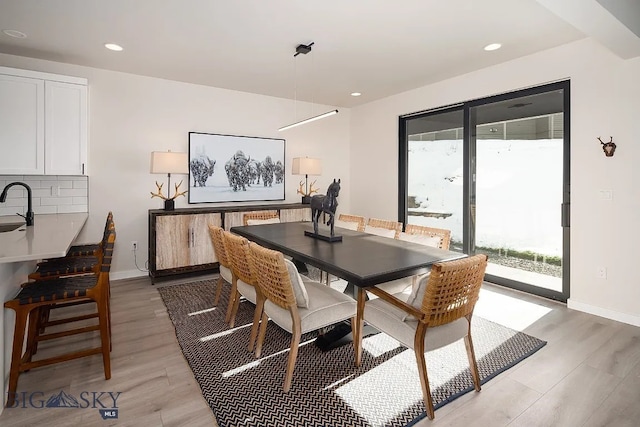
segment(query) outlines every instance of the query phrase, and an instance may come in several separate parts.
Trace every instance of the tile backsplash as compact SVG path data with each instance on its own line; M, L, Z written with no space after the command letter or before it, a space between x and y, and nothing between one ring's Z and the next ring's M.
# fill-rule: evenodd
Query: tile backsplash
M0 192L7 185L13 182L23 182L32 188L32 205L34 214L65 213L88 212L88 176L23 175L0 175ZM0 216L14 215L18 213L24 215L27 210L27 190L22 186L14 186L9 189L5 203L0 203Z

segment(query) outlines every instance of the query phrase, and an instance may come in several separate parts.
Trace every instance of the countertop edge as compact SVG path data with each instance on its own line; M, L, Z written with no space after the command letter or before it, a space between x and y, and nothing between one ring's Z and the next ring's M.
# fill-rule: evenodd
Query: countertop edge
M66 213L64 214L46 214L36 215L34 224L25 231L16 230L5 233L0 233L0 243L15 248L14 253L8 250L6 255L0 254L0 263L9 263L31 261L65 256L69 248L73 243L86 223L89 213ZM24 233L31 233L33 237L31 246L22 239L15 240L15 232ZM41 248L37 246L43 246L47 240L50 246ZM51 238L47 237L51 232Z

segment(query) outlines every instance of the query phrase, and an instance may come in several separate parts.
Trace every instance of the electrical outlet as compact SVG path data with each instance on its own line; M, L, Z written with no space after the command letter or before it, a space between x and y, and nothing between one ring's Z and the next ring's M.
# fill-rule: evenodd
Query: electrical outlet
M136 251L138 246L138 245L137 241L131 241L131 251Z
M597 272L597 277L601 279L606 279L607 277L607 271L606 267L598 267Z

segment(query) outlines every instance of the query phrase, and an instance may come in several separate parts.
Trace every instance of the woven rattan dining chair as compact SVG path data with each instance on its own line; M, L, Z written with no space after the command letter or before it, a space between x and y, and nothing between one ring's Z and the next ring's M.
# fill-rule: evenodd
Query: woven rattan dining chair
M355 231L360 231L360 232L364 231L365 226L366 222L366 218L362 216L346 214L339 214L338 219L336 222L336 226L339 226L345 228L352 228L348 225L353 225ZM340 224L341 222L346 224Z
M372 234L380 235L385 237L398 238L399 234L402 230L403 223L399 222L379 219L373 218L369 218L365 227L364 232ZM387 233L383 230L393 230L395 233Z
M283 329L292 334L286 372L283 387L284 392L290 391L300 340L302 334L320 329L350 318L353 328L355 324L356 302L352 298L341 292L314 281L304 281L303 286L308 298L304 303L298 301L294 290L290 272L287 267L282 253L265 248L251 241L250 246L251 260L257 279L259 291L258 296L259 300L256 307L256 313L260 310L262 314L258 339L256 345L256 357L260 357L261 350L265 337L268 320L270 319Z
M102 354L105 379L110 379L111 375L110 363L111 333L109 310L109 275L116 233L113 227L109 230L107 241L100 262L101 267L99 273L63 277L32 283L23 287L15 298L5 302L4 306L15 311L16 316L9 381L7 406L12 406L15 401L19 375L28 370L91 355ZM71 304L93 302L97 305L97 313L72 317L59 320L49 323L57 325L98 318L98 324L88 326L84 324L76 328L48 334L44 334L41 311L62 304ZM61 355L33 361L31 360L37 351L38 341L56 339L92 331L99 331L100 339L100 346L88 349L71 351ZM25 347L25 329L27 333Z
M387 334L415 352L427 416L433 420L434 412L424 353L464 339L471 372L476 392L481 390L480 379L471 336L471 324L474 307L479 295L487 264L487 255L479 254L471 257L433 264L429 278L423 281L414 301L407 300L407 295L402 293L391 295L376 287L366 289L378 297L366 302L364 312L364 320L377 329ZM359 317L358 324L363 321Z
M255 305L257 300L256 279L251 265L250 256L249 241L245 238L234 234L230 232L224 231L224 243L227 255L231 262L232 280L230 299L231 310L228 310L227 322L232 329L235 325L235 321L241 297ZM260 314L256 309L250 336L248 350L253 351L259 323L260 319Z
M441 249L449 250L451 238L451 231L447 229L437 228L412 224L407 224L405 229L405 233L411 235L416 235L432 237L436 237L440 239L438 246Z
M264 223L269 223L280 222L279 217L278 211L272 210L267 211L263 211L249 212L243 214L243 225L256 225Z
M408 224L404 233L400 232L397 238L401 240L447 250L449 249L451 232L449 230L410 224ZM415 289L418 281L430 273L424 273L420 275L416 275L384 283L377 286L386 292L391 293L400 292L410 286Z
M227 253L225 246L224 233L224 229L218 226L211 224L208 228L213 247L219 266L219 275L214 302L214 305L218 305L221 295L223 286L225 282L231 285L233 278L233 274L231 268L231 261ZM230 295L226 318L230 317L230 311L232 307L232 299Z

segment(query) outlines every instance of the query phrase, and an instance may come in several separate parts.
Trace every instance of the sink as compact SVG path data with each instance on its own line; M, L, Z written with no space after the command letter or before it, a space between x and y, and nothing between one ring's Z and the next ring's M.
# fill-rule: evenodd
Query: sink
M0 233L13 231L25 225L24 221L23 223L8 223L0 224Z

